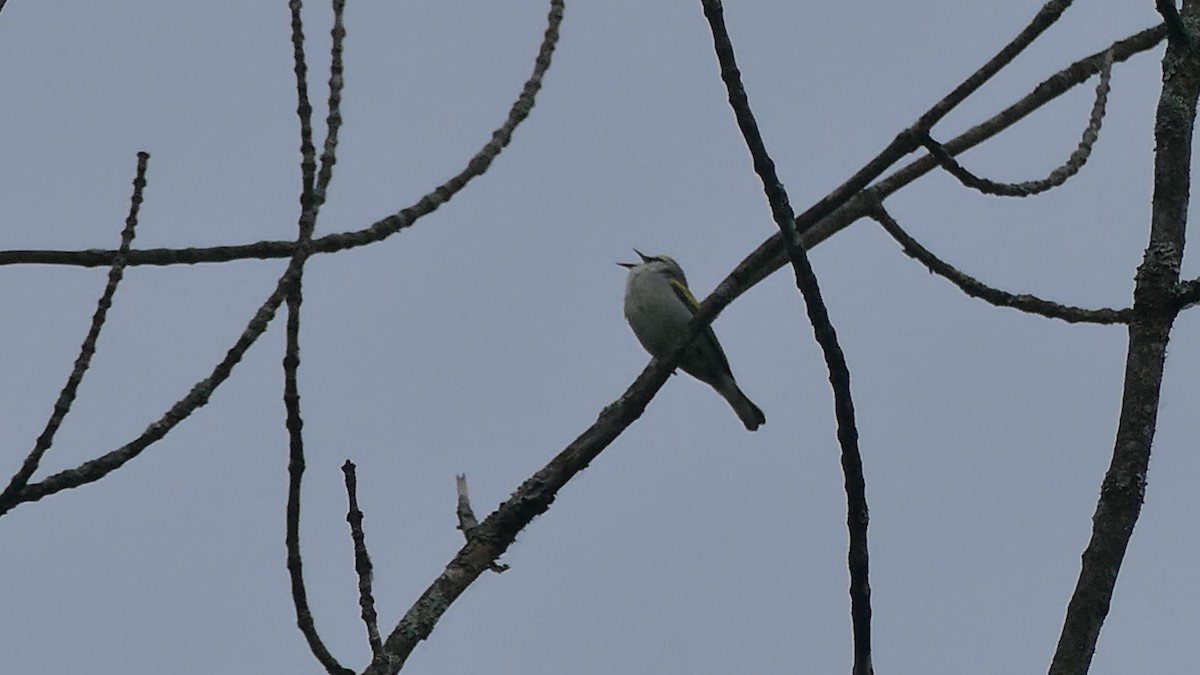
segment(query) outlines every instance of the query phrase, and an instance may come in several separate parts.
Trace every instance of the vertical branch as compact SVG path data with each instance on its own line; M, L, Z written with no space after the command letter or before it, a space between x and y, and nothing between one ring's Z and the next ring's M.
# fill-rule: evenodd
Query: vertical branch
M311 122L312 108L308 95L307 84L307 66L304 47L304 36L301 0L289 0L292 34L294 69L297 88L297 113L300 123L302 184L301 199L302 212L306 211L314 189L316 166L316 159Z
M336 161L336 150L338 135L342 122L340 106L344 84L344 70L343 57L346 32L344 21L345 0L332 0L333 18L329 87L329 91L326 135L320 162L320 168L314 195L314 207L319 208L325 201L326 191L332 177L332 169Z
M82 344L72 371L54 406L51 416L32 449L0 495L0 516L5 513L18 503L18 496L37 469L45 453L51 446L58 430L73 405L79 386L89 367L100 334L118 286L122 279L129 251L134 238L145 187L149 153L139 151L130 207L120 239L118 251L111 264L107 282L94 312L91 324Z
M1082 556L1080 574L1068 607L1060 639L1049 672L1053 675L1081 675L1088 671L1102 625L1108 613L1117 577L1144 498L1148 465L1155 432L1167 342L1179 308L1173 297L1179 287L1180 264L1183 256L1190 183L1191 153L1198 95L1200 91L1200 57L1189 48L1187 40L1170 40L1163 61L1163 86L1155 121L1155 145L1154 186L1149 243L1136 276L1120 416L1111 463L1103 481L1094 515L1091 539ZM1200 19L1200 1L1185 1L1183 25L1195 25Z
M290 282L285 288L287 309L285 354L283 359L286 424L289 439L288 490L285 542L287 553L287 564L298 625L314 656L329 673L340 675L352 672L342 666L330 652L318 634L308 601L303 576L303 564L299 541L301 486L305 465L303 430L297 377L300 360L299 331L304 266L311 251L311 240L319 206L316 196L315 174L316 170L315 147L312 140L312 110L307 91L307 68L304 49L304 35L300 0L290 0L294 65L297 89L297 112L300 123L302 188L297 244L289 270Z
M348 460L341 466L344 474L348 503L348 509L346 519L350 527L355 559L355 568L358 578L359 598L362 618L368 634L368 639L374 660L380 658L383 652L372 590L373 568L365 543L365 536L362 525L364 515L357 504L356 466Z
M785 248L794 270L797 285L805 301L809 320L824 355L834 396L834 405L847 500L847 523L849 535L848 567L851 580L850 587L854 658L853 671L854 675L870 675L873 671L871 652L869 562L867 543L868 512L863 471L850 384L850 373L822 297L818 282L804 248L796 244L794 215L785 189L778 177L750 107L723 18L723 8L720 0L702 0L705 15L711 27L715 49L730 103L771 207L773 217L782 234Z

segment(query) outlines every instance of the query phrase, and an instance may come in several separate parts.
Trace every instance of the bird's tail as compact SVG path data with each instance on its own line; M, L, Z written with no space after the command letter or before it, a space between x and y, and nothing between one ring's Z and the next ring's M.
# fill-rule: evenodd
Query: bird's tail
M748 431L754 431L765 422L765 416L762 410L749 399L740 389L731 377L712 386L727 400Z

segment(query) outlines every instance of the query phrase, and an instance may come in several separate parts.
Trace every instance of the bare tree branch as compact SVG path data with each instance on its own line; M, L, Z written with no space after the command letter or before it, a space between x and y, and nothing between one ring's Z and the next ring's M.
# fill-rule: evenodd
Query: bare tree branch
M794 214L785 189L778 176L749 104L723 17L721 0L702 0L703 11L712 31L714 46L730 104L753 161L754 169L760 178L775 221L781 232L787 254L793 268L797 286L803 296L814 335L823 352L834 397L834 406L847 501L848 552L854 661L852 671L856 675L871 675L873 671L871 649L871 618L868 539L869 510L850 383L850 372L822 296L817 278L804 249L795 244Z
M1154 182L1149 242L1136 277L1121 409L1111 463L1102 484L1094 516L1091 539L1083 554L1078 581L1071 598L1058 645L1049 671L1051 675L1082 675L1088 671L1102 625L1108 613L1118 574L1145 496L1146 478L1157 420L1167 343L1179 307L1177 296L1181 261L1183 257L1191 175L1191 157L1197 101L1200 91L1200 58L1185 41L1170 41L1162 62L1163 86L1156 115ZM1200 2L1185 2L1183 24L1200 22Z
M128 253L135 235L139 212L143 199L149 155L139 151L129 211L121 235L117 253L113 258L106 285L97 303L89 329L81 345L79 354L43 431L36 440L34 446L0 495L0 516L20 502L18 496L37 469L46 451L52 446L55 435L71 408L80 385L90 365L100 333L104 325L118 286L123 278Z
M1114 62L1122 62L1134 55L1149 50L1162 41L1166 34L1166 27L1159 25L1114 43L1107 49L1079 60L1043 81L1023 98L987 120L943 144L949 153L957 155L995 136L1047 103L1085 81L1100 70L1106 51L1112 49ZM870 213L875 196L868 199L852 199L825 218L813 219L803 214L797 217L797 229L812 246L818 244ZM740 280L739 294L786 264L781 235L776 233L744 259L732 276ZM936 160L925 155L894 172L874 185L871 189L880 200L896 192L937 167Z
M381 658L383 653L372 589L373 567L365 542L365 536L362 525L364 515L358 506L356 483L356 466L348 460L341 466L344 474L348 503L348 509L346 519L350 527L355 559L355 568L358 578L359 600L361 611L361 617L366 628L373 659Z
M209 375L200 381L142 434L124 445L97 458L27 486L17 496L16 503L36 501L48 495L98 480L137 456L147 447L162 438L197 409L206 404L214 390L224 382L249 348L263 333L282 303L301 261L317 251L315 242L300 254L295 242L261 242L267 250L284 252L284 256L267 257L293 257L287 269L277 282L276 287L256 312L239 338ZM530 114L545 73L550 65L563 14L563 0L551 0L547 26L531 77L514 103L504 124L493 133L492 138L469 162L464 170L423 197L414 204L360 231L324 237L320 240L337 250L380 240L410 226L439 207L465 187L472 179L485 172L499 152L508 144L515 129ZM167 255L192 255L177 249ZM107 251L95 253L111 261ZM221 247L227 250L239 247Z
M341 107L342 92L344 88L344 67L343 58L346 33L344 21L345 0L332 0L333 18L333 25L331 29L331 53L328 104L326 123L326 135L320 162L320 170L314 192L314 204L319 209L325 202L327 189L332 177L332 170L336 160L336 149L342 122Z
M996 306L1013 308L1022 311L1072 323L1088 323L1103 324L1128 323L1132 315L1132 309L1088 309L1064 305L1027 294L1015 295L987 285L960 271L934 255L908 234L888 212L880 202L870 215L899 243L906 254L918 261L931 272L948 280L969 296L981 299Z
M1112 61L1112 49L1106 52L1100 73L1093 106L1088 123L1077 147L1062 166L1055 168L1046 178L1018 183L1002 183L978 177L960 165L948 151L927 134L921 138L922 143L941 167L960 181L963 185L991 195L1025 197L1035 195L1059 186L1078 173L1086 163L1101 127L1109 91Z
M456 513L458 520L458 529L463 532L465 538L469 541L472 533L479 525L470 503L468 486L465 474L458 474L456 478L456 484L457 502ZM494 562L488 567L492 572L503 573L509 569L509 565Z
M284 384L283 398L286 412L285 424L289 442L288 487L285 522L286 563L297 624L313 655L330 675L348 675L353 672L340 664L320 638L308 601L303 574L303 562L300 544L301 490L305 461L303 429L298 382L298 370L301 362L299 337L304 267L310 254L310 246L320 204L316 191L316 152L312 137L312 107L309 101L301 0L290 0L294 65L297 93L300 138L302 186L300 198L301 208L298 225L297 245L289 271L289 282L285 287L287 314L285 334L285 351L283 360ZM335 49L340 48L341 44L335 41ZM327 143L326 148L332 153L332 147Z
M366 672L372 675L397 673L418 643L428 637L445 610L510 546L517 533L552 505L558 491L638 417L678 363L680 351L737 296L782 265L782 235L776 234L743 260L701 304L689 327L680 336L669 354L650 363L619 399L602 410L597 421L530 478L476 528L466 544L412 606L385 640L386 662L373 664ZM857 199L844 208L848 199L904 153L903 148L917 145L913 133L903 133L843 185L796 218L798 244L808 249L868 212L866 204ZM1030 110L1086 79L1081 71L1096 72L1096 65L1085 62L1065 71L1055 86L1034 93L1041 98ZM1125 60L1129 55L1152 47L1162 36L1153 28L1114 46L1114 60ZM987 130L986 138L1018 120L1002 120L998 128ZM934 108L922 118L939 117L948 112ZM974 89L983 83L976 74L967 79ZM828 224L812 227L827 214L834 214ZM1034 23L1045 22L1045 7ZM935 164L927 157L929 165L917 174L929 171Z
M471 531L478 527L479 523L471 507L466 477L463 473L456 476L456 482L457 504L456 513L458 520L458 529L463 532L465 536L469 537Z
M1176 293L1176 301L1177 305L1180 310L1188 308L1200 302L1200 279L1193 279L1183 282L1181 282Z

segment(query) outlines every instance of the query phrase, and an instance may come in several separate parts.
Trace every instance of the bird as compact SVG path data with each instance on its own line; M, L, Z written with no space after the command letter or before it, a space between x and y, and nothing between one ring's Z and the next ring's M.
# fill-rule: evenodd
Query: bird
M683 268L673 259L665 255L647 256L634 248L642 263L616 263L628 270L624 298L624 315L639 343L655 358L666 354L697 311L699 304L688 288ZM682 352L678 365L683 371L711 387L729 403L747 430L755 432L765 421L765 414L740 389L733 375L727 358L711 326L705 326L701 333Z

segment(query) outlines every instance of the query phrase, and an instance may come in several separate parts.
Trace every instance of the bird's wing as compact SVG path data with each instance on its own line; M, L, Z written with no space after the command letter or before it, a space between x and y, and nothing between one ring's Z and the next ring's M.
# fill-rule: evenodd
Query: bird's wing
M683 283L676 279L670 279L669 282L673 289L676 295L680 298L694 315L699 307L699 303L687 287Z
M731 370L728 361L711 325L705 327L701 334L701 341L711 346L712 356L716 361L719 369L725 373L731 375ZM676 279L670 279L669 283L676 294L694 315L699 307L699 303L684 283Z

